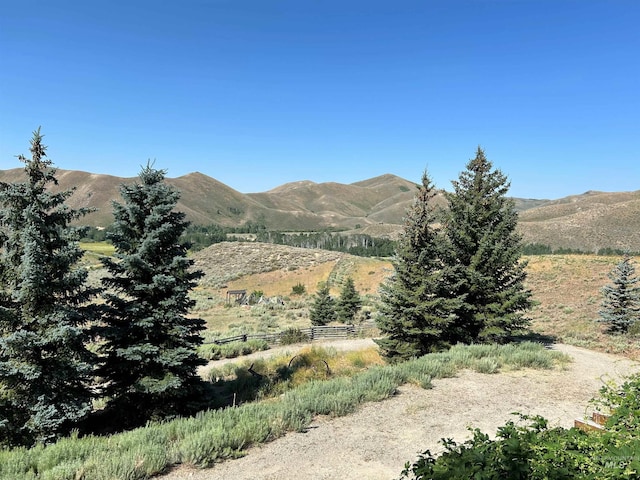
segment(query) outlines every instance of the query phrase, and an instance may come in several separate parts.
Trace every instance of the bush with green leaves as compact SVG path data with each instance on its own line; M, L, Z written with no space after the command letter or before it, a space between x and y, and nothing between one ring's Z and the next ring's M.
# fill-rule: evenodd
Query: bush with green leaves
M549 427L547 420L539 416L531 417L519 415L524 425L511 421L499 428L494 439L477 429L472 429L472 438L462 443L447 439L441 441L446 451L437 456L426 450L413 465L408 463L402 473L403 479L426 480L456 479L557 480L570 478L596 480L637 478L640 471L640 387L640 375L636 374L619 386L611 384L602 387L599 398L593 402L598 408L611 414L602 432L588 432L575 428Z
M280 336L280 345L290 345L292 344L309 342L310 340L309 336L297 328L292 327L283 331Z
M292 288L292 294L295 295L303 295L306 293L306 289L305 285L301 283L296 283Z

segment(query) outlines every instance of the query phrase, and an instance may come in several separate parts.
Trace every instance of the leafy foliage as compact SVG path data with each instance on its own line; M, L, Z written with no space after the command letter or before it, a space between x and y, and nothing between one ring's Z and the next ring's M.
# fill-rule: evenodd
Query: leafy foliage
M120 191L125 203L114 203L114 223L109 237L115 246L115 258L104 258L104 264L110 275L104 279L106 306L102 326L97 330L104 342L99 349L103 361L99 371L105 382L104 393L113 399L111 403L127 411L136 422L148 417L180 412L185 398L198 382L196 367L204 363L195 350L202 340L198 332L204 329L204 320L186 317L194 302L188 295L201 273L192 269L193 261L186 256L188 245L179 240L187 225L184 213L174 211L180 194L164 182L165 172L146 165L139 174L140 184L122 185Z
M306 293L306 289L305 285L299 282L293 286L292 289L292 294L295 295L302 295Z
M634 324L640 320L640 278L635 276L635 269L631 257L626 254L610 274L609 272L609 277L613 283L602 288L603 300L598 321L607 324L609 333L626 333Z
M49 189L58 183L38 128L31 141L32 158L18 157L25 165L26 183L0 184L0 417L0 444L31 444L35 442L47 442L67 432L91 411L91 396L88 386L92 375L94 356L86 349L87 333L84 326L92 320L93 309L87 304L97 292L85 285L87 271L78 265L83 253L77 245L83 231L70 223L88 213L87 209L69 209L65 203L74 191L54 193Z
M262 231L256 236L256 240L261 242L292 246L304 248L315 248L348 253L354 255L367 257L374 256L388 257L393 255L395 241L385 238L377 238L364 234L353 234L335 233L327 231L318 232L289 233L270 231Z
M587 433L579 429L550 428L547 421L539 416L529 417L520 414L520 419L530 423L521 426L511 421L499 428L495 440L475 428L472 439L460 444L448 439L442 441L445 451L441 456L433 456L430 451L425 451L415 463L406 465L401 477L418 480L459 479L490 479L537 480L574 478L596 480L636 478L640 468L640 375L631 376L621 387L607 385L602 388L596 404L613 412L606 425L606 431Z
M280 345L288 345L305 342L309 342L309 336L304 333L300 329L291 327L285 330L280 337Z

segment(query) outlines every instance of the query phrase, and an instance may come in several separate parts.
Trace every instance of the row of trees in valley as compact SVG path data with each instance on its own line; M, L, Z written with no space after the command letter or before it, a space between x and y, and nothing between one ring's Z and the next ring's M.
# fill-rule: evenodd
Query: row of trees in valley
M354 255L366 257L389 257L393 255L396 244L394 240L387 238L378 238L365 234L347 234L335 232L315 232L289 233L268 231L264 230L256 235L256 241L305 248L314 248L348 253Z
M205 322L185 316L193 303L188 294L200 274L191 270L192 261L186 257L188 245L179 240L187 225L183 214L173 211L180 195L164 183L164 172L147 165L141 171L138 184L121 186L122 203L114 203L115 222L109 235L116 252L115 259L104 260L108 273L100 286L89 286L87 269L79 263L83 254L78 244L84 230L72 224L89 210L69 208L65 203L74 191L53 192L57 181L38 128L31 141L31 158L20 157L26 173L26 182L0 185L0 445L28 445L51 441L75 429L90 429L96 423L92 402L100 398L107 406L102 412L111 427L131 426L150 418L184 411L187 398L199 388L196 368L201 362L195 351Z

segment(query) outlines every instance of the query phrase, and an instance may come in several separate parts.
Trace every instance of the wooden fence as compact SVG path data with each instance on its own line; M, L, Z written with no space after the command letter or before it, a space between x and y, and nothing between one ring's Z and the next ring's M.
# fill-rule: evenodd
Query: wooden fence
M300 334L305 336L310 341L322 339L342 339L354 337L372 329L376 328L375 322L371 321L356 325L324 326L313 326L308 328L296 329L296 333L300 332ZM204 342L204 344L224 344L233 342L244 341L255 339L265 340L268 344L279 344L282 336L287 335L291 331L282 331L277 333L267 334L247 334L213 340Z

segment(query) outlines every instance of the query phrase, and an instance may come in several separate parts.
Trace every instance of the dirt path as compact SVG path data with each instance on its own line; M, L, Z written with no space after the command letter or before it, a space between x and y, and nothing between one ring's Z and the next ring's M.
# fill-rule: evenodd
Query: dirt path
M270 443L250 449L245 457L224 462L204 471L182 466L159 478L163 480L212 480L223 479L246 480L294 480L347 479L388 480L398 477L406 461L413 461L419 452L429 449L433 452L441 451L439 440L445 436L461 441L470 437L467 427L472 426L492 434L512 416L511 411L543 415L553 425L572 427L574 419L584 416L590 400L606 380L616 380L640 369L639 364L623 358L565 345L555 345L556 349L568 353L574 360L565 370L539 371L532 370L486 375L465 371L455 378L435 380L431 391L408 386L401 387L398 395L382 402L366 404L351 416L337 418L317 417L307 433L291 433Z

